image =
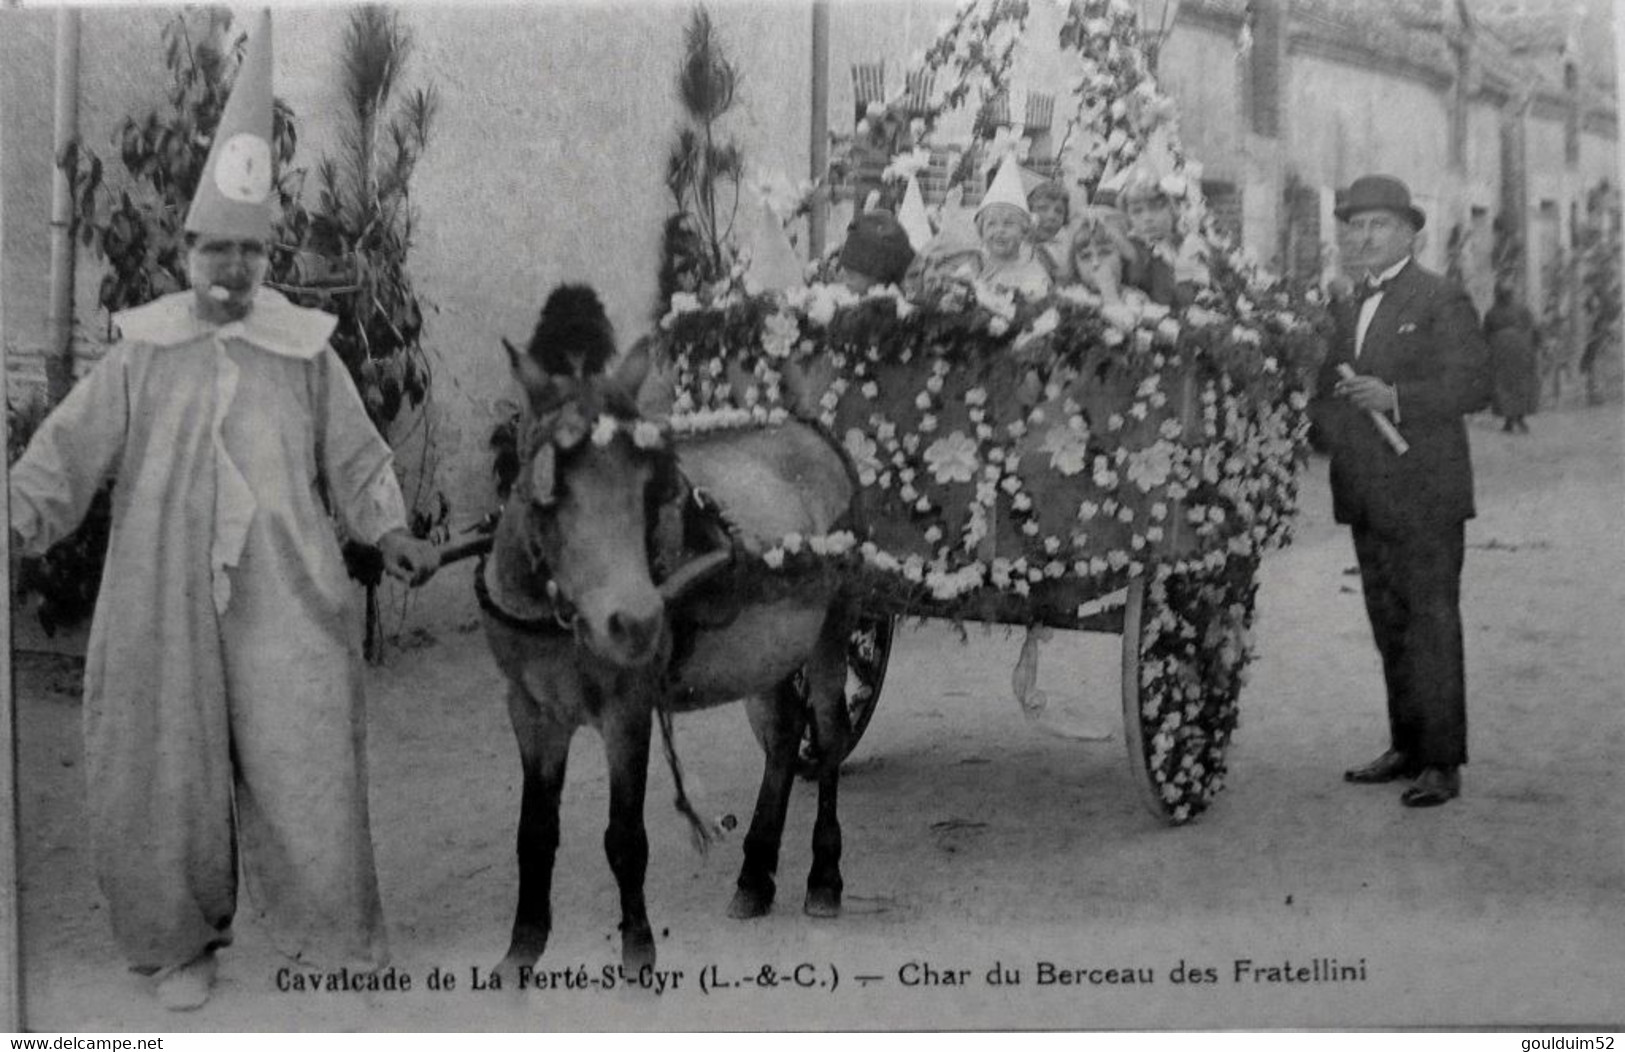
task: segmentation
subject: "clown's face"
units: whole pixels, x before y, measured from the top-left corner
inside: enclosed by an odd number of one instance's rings
[[[999,205],[986,209],[978,219],[978,230],[987,254],[994,260],[1005,262],[1015,260],[1031,226],[1030,221],[1026,214],[1011,206]]]
[[[196,310],[199,317],[216,324],[239,320],[247,315],[268,267],[267,248],[263,241],[201,234],[197,238],[188,251],[188,276],[196,297]]]

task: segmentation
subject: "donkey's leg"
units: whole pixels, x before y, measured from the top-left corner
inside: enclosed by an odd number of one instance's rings
[[[814,917],[833,917],[840,913],[843,883],[840,871],[842,839],[837,806],[840,764],[847,752],[851,729],[845,701],[846,647],[851,625],[850,619],[832,611],[822,631],[817,648],[806,666],[812,715],[813,743],[818,760],[818,800],[813,839],[813,858],[803,910]]]
[[[764,769],[752,820],[744,842],[744,859],[737,882],[737,889],[728,911],[730,917],[744,920],[769,913],[777,890],[774,881],[791,788],[794,780],[798,750],[805,726],[804,702],[787,681],[776,686],[772,700],[754,696],[745,703],[752,728],[765,753]]]
[[[569,717],[537,703],[520,685],[510,687],[509,709],[520,750],[523,769],[522,803],[517,842],[519,870],[519,893],[510,947],[498,970],[507,986],[516,987],[518,969],[534,965],[546,947],[551,928],[551,881],[559,839],[559,809],[569,747],[576,726]]]
[[[619,888],[621,903],[622,964],[631,973],[655,962],[655,946],[645,904],[644,888],[649,846],[644,821],[644,813],[652,718],[650,696],[632,690],[608,702],[601,722],[610,779],[610,816],[604,839],[605,853]]]

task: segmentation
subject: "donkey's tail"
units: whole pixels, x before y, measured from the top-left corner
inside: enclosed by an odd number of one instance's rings
[[[672,775],[675,791],[674,807],[690,824],[691,840],[696,851],[704,855],[721,833],[721,827],[708,822],[698,813],[688,795],[680,761],[676,752],[672,730],[672,717],[669,707],[659,704],[656,710],[661,733],[663,750]]]

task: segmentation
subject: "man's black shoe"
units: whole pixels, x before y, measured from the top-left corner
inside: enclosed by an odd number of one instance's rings
[[[1401,805],[1414,808],[1438,806],[1460,795],[1460,783],[1459,768],[1452,767],[1429,767],[1424,769],[1413,786],[1405,790],[1401,796]]]
[[[1394,750],[1389,750],[1370,763],[1363,766],[1347,770],[1344,775],[1346,781],[1359,784],[1378,784],[1415,776],[1419,768],[1405,755]]]

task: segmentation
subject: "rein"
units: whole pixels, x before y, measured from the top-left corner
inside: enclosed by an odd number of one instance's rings
[[[502,606],[492,595],[486,580],[488,553],[481,553],[475,567],[474,585],[477,602],[481,609],[495,620],[509,628],[531,635],[546,636],[576,635],[579,616],[573,605],[557,593],[556,588],[549,588],[551,607],[546,613],[530,616],[517,614]]]

